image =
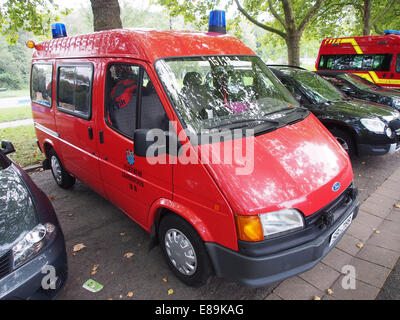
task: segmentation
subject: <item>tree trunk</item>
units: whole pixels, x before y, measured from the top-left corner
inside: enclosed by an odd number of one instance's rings
[[[363,17],[363,35],[370,35],[372,26],[371,17],[371,10],[372,0],[364,0]]]
[[[288,34],[285,40],[286,40],[287,47],[288,51],[288,64],[294,66],[300,66],[300,41],[301,35],[295,34]]]
[[[94,31],[98,31],[112,29],[122,28],[122,24],[120,16],[120,9],[118,0],[91,0],[91,4],[92,8],[93,16]]]

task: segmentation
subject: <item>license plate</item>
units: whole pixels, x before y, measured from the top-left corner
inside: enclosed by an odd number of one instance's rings
[[[336,241],[342,233],[346,232],[345,231],[350,225],[352,221],[353,215],[353,213],[351,213],[346,219],[335,231],[332,235],[330,241],[329,246],[336,242]]]

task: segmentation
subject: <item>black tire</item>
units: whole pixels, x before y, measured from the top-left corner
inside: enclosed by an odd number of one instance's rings
[[[330,130],[331,133],[347,152],[350,156],[354,156],[355,154],[355,148],[354,141],[351,135],[345,131],[338,129],[335,128]]]
[[[61,188],[68,189],[72,187],[75,183],[76,179],[69,174],[64,168],[56,152],[55,152],[53,148],[49,153],[48,156],[51,171],[53,175],[53,177],[56,182]],[[59,171],[58,173],[56,167],[54,161],[58,161]]]
[[[178,216],[172,214],[166,216],[161,220],[158,231],[159,240],[164,257],[168,265],[177,278],[187,285],[193,287],[200,287],[206,283],[212,272],[212,268],[204,243],[194,228],[183,219]],[[171,251],[171,248],[168,249],[166,244],[169,240],[167,238],[174,230],[178,231],[186,237],[194,251],[194,256],[196,261],[195,270],[191,270],[192,274],[186,274],[184,269],[179,270],[174,264],[167,251]],[[186,240],[178,233],[178,237],[180,244]],[[187,259],[187,256],[180,255],[183,257]]]

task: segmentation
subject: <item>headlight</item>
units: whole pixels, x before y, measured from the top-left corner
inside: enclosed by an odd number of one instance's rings
[[[393,105],[393,106],[398,107],[400,107],[400,99],[398,98],[394,98],[392,99]]]
[[[39,224],[26,234],[23,239],[18,242],[13,248],[14,268],[15,268],[21,265],[41,250],[41,248],[45,246],[47,242],[53,239],[55,235],[55,226],[49,223],[44,224],[46,225]]]
[[[302,216],[300,212],[296,210],[292,209],[284,209],[284,210],[262,214],[260,216],[264,236],[269,237],[285,232],[292,231],[304,228],[304,221]]]
[[[375,133],[384,133],[385,127],[386,126],[384,122],[377,118],[372,118],[374,119],[368,118],[363,118],[365,119],[361,119],[360,121],[364,127],[371,131]]]

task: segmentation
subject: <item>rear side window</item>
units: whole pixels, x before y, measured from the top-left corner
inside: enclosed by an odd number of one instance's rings
[[[58,68],[57,104],[58,109],[63,112],[71,114],[88,120],[91,116],[92,85],[93,69],[92,65],[80,65],[78,66],[62,66]]]
[[[373,71],[390,71],[390,68],[393,55],[391,54],[361,54],[357,55],[353,54],[345,54],[343,55],[327,55],[321,56],[319,64],[319,69],[334,70],[350,70]]]
[[[53,69],[51,64],[35,64],[32,66],[31,77],[31,100],[36,103],[49,107],[51,107],[52,99],[52,73]]]

